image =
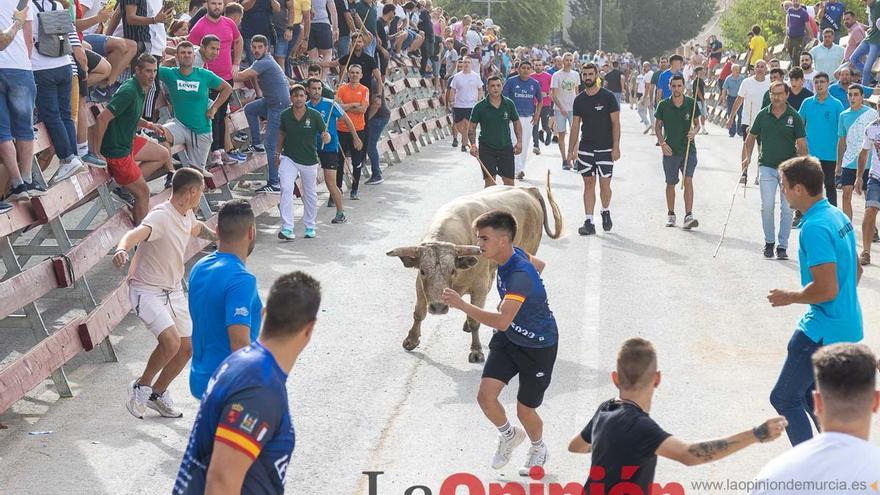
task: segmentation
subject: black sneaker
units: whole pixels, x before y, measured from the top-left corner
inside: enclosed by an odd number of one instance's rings
[[[459,143],[457,138],[454,138],[451,146],[454,148],[459,146]]]
[[[775,244],[773,243],[765,243],[764,252],[764,257],[768,259],[772,259],[774,256],[774,248]]]
[[[594,225],[591,220],[586,220],[583,226],[578,229],[578,233],[585,236],[590,235],[596,235],[596,230]]]
[[[166,175],[164,186],[165,190],[172,187],[172,183],[173,173],[171,172],[167,172]]]
[[[332,224],[343,224],[347,222],[347,218],[344,213],[345,212],[337,212],[335,216],[331,221]]]
[[[27,185],[23,182],[17,186],[12,187],[9,193],[6,198],[7,201],[18,201],[29,200],[30,198]]]
[[[572,168],[568,160],[563,160],[562,170],[568,171],[572,169]]]
[[[256,190],[255,193],[279,194],[282,192],[280,186],[267,183],[266,185]]]
[[[789,258],[787,254],[786,249],[780,247],[776,249],[776,258],[779,260],[788,260]]]
[[[113,189],[112,193],[118,197],[118,198],[126,203],[131,206],[134,206],[135,198],[127,190],[120,186]]]
[[[613,224],[611,219],[610,210],[606,210],[601,212],[603,231],[607,232],[611,231]]]
[[[467,145],[462,145],[460,149],[462,153],[463,152],[468,152],[468,148]]]
[[[546,133],[544,141],[545,146],[549,146],[551,143],[551,142],[555,140],[555,135],[554,137],[550,132]]]
[[[366,185],[378,185],[383,183],[384,179],[380,176],[375,176],[375,175],[365,182]]]
[[[41,185],[35,181],[30,183],[26,183],[28,188],[28,193],[31,198],[45,195],[47,192],[45,188]]]

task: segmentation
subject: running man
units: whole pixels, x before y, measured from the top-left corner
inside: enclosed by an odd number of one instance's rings
[[[467,133],[471,154],[479,160],[482,164],[485,187],[490,187],[497,184],[496,176],[501,176],[504,185],[514,185],[514,177],[515,173],[514,156],[522,152],[522,126],[514,102],[502,95],[502,82],[500,76],[490,76],[487,83],[488,96],[477,103],[470,114],[470,125]],[[476,129],[480,125],[479,147],[477,143]],[[513,139],[509,130],[512,121],[514,129]],[[511,143],[514,138],[516,143]]]
[[[306,106],[306,89],[297,84],[290,89],[290,101],[292,106],[281,112],[278,142],[280,151],[278,162],[281,189],[280,208],[282,220],[282,227],[278,234],[279,239],[287,241],[295,240],[293,194],[296,178],[302,177],[302,199],[304,207],[303,221],[305,225],[305,239],[316,237],[317,191],[318,156],[316,140],[319,136],[325,145],[332,139],[326,129],[323,117],[319,112]]]
[[[158,342],[150,356],[143,373],[128,386],[126,407],[133,416],[142,420],[147,407],[156,410],[162,417],[181,418],[183,413],[173,408],[173,402],[167,389],[192,356],[192,325],[187,301],[182,289],[182,279],[184,275],[185,251],[192,236],[213,242],[217,240],[215,233],[203,223],[196,219],[193,210],[199,205],[204,188],[204,178],[195,169],[183,168],[175,172],[172,181],[172,194],[170,199],[153,208],[138,226],[123,235],[113,256],[113,264],[120,269],[129,261],[129,251],[137,247],[127,276],[131,306]]]
[[[803,121],[798,113],[787,104],[788,88],[783,82],[775,82],[770,87],[771,105],[758,113],[748,131],[742,154],[742,168],[744,178],[757,140],[760,144],[760,152],[758,160],[760,183],[762,224],[765,241],[763,256],[768,259],[773,258],[775,246],[777,260],[788,260],[787,250],[789,237],[792,225],[792,211],[783,192],[778,168],[781,163],[790,158],[807,155],[806,134]],[[774,217],[777,188],[780,196],[780,222],[778,239],[779,245],[774,245],[775,225]]]
[[[573,135],[576,128],[572,125],[573,121],[572,111],[580,82],[579,74],[572,69],[573,57],[572,53],[565,53],[562,58],[562,69],[553,73],[551,80],[551,95],[554,105],[555,129],[560,153],[563,158],[563,170],[571,170],[572,166],[571,160],[567,158],[565,140],[566,134],[571,127]]]
[[[517,77],[510,77],[504,84],[502,94],[513,101],[516,107],[522,131],[522,140],[524,144],[521,153],[515,156],[515,166],[516,178],[520,180],[524,179],[524,172],[528,155],[528,144],[532,139],[533,129],[537,127],[540,116],[538,105],[542,99],[542,92],[540,84],[535,79],[531,78],[532,70],[531,62],[524,60],[519,65]]]
[[[600,192],[602,225],[605,233],[613,229],[610,211],[612,173],[614,162],[620,159],[620,109],[614,94],[600,86],[598,68],[595,64],[589,63],[583,66],[582,71],[584,90],[575,99],[573,105],[572,135],[569,145],[567,155],[570,161],[576,163],[576,171],[582,175],[584,184],[583,200],[586,219],[583,226],[578,229],[579,235],[594,235],[596,231],[593,218],[596,197],[595,194],[596,178],[598,174]],[[580,135],[576,132],[580,127]]]
[[[879,117],[876,110],[864,104],[864,93],[861,85],[854,85],[848,88],[848,102],[850,107],[842,112],[839,118],[838,131],[837,157],[835,175],[839,180],[842,187],[842,197],[839,206],[851,221],[853,217],[852,202],[852,195],[858,167],[858,158],[864,138],[866,128]],[[870,156],[867,164],[870,168]],[[863,183],[867,182],[863,174]]]
[[[544,70],[544,61],[539,58],[533,60],[534,72],[531,77],[538,82],[541,88],[542,96],[542,102],[540,108],[540,120],[541,130],[538,129],[538,123],[536,122],[532,129],[533,145],[533,151],[535,155],[540,155],[541,152],[540,145],[542,141],[546,147],[551,143],[552,136],[550,119],[553,114],[553,102],[550,96],[551,90],[550,88],[552,77],[549,73]]]
[[[449,84],[449,94],[447,98],[447,105],[451,105],[451,109],[453,116],[453,127],[457,127],[457,131],[462,137],[461,152],[467,152],[468,120],[476,103],[483,99],[483,82],[478,73],[472,70],[472,62],[469,56],[465,55],[461,58],[462,70],[453,76]],[[453,147],[458,143],[453,139]],[[475,62],[479,65],[479,59]]]
[[[211,377],[180,466],[173,490],[174,495],[213,493],[283,493],[285,477],[295,445],[295,433],[288,402],[287,377],[301,354],[312,338],[321,301],[320,283],[303,272],[293,272],[276,279],[267,297],[265,318],[258,341],[230,356]]]
[[[809,308],[799,322],[787,346],[788,353],[777,381],[770,395],[771,405],[788,420],[787,434],[793,446],[813,438],[811,422],[819,426],[814,415],[813,395],[815,388],[815,378],[811,369],[812,354],[822,346],[842,342],[860,342],[863,337],[863,323],[857,288],[862,271],[857,259],[855,232],[849,219],[823,197],[823,171],[816,157],[797,157],[786,161],[780,165],[783,193],[790,204],[803,213],[799,237],[799,260],[802,290],[772,289],[766,298],[774,308],[795,304],[808,304]]]
[[[837,132],[839,125],[839,116],[844,110],[844,106],[828,92],[829,84],[829,75],[820,71],[814,78],[815,96],[806,99],[802,104],[799,113],[804,121],[806,130],[806,137],[809,154],[819,159],[824,174],[825,196],[831,205],[837,206],[837,193],[835,181],[835,174],[837,162]]]
[[[675,75],[670,82],[673,97],[661,101],[655,113],[655,133],[663,154],[663,166],[666,179],[666,198],[668,213],[666,227],[674,227],[676,223],[675,204],[675,187],[679,181],[679,171],[684,175],[684,199],[686,215],[684,219],[683,228],[689,230],[698,226],[698,221],[693,215],[693,177],[697,163],[696,147],[693,140],[700,128],[698,117],[702,116],[699,107],[694,108],[694,99],[684,95],[685,88],[683,75]],[[687,155],[687,164],[685,168],[685,155]]]
[[[443,301],[451,307],[459,309],[475,320],[496,330],[489,344],[489,354],[484,367],[477,398],[484,414],[499,430],[498,446],[492,462],[493,469],[501,469],[508,463],[513,452],[528,436],[531,444],[525,464],[519,471],[520,476],[527,476],[531,467],[546,465],[549,452],[543,440],[543,422],[537,411],[551,380],[557,353],[558,330],[555,318],[549,307],[546,290],[540,275],[545,266],[544,262],[532,256],[513,244],[517,229],[516,219],[508,212],[495,210],[480,215],[473,223],[478,245],[486,258],[498,264],[497,287],[501,301],[498,312],[487,311],[463,301],[462,297],[451,288],[443,289]],[[511,425],[504,408],[498,398],[505,386],[518,374],[519,388],[517,395],[517,415],[524,429]]]

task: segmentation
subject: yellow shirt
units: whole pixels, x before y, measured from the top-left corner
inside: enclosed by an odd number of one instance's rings
[[[758,35],[754,35],[752,39],[749,44],[749,48],[752,52],[750,62],[749,60],[749,65],[753,65],[759,60],[763,59],[764,53],[768,46],[766,41],[763,36]]]
[[[303,12],[307,12],[311,10],[311,0],[294,0],[294,12],[295,10],[294,24],[301,24],[303,16]]]

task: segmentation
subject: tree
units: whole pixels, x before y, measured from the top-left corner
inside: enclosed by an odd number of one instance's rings
[[[492,18],[494,23],[502,27],[501,34],[513,45],[522,45],[546,42],[553,31],[557,30],[561,24],[564,5],[563,0],[507,0],[506,3],[492,5]],[[449,13],[460,18],[464,15],[471,14],[481,18],[485,16],[486,4],[467,0],[437,0],[436,4],[444,9]]]
[[[572,21],[568,31],[569,37],[574,45],[582,50],[592,50],[598,48],[598,34],[599,0],[576,0],[570,4],[572,15]],[[629,49],[628,45],[629,23],[625,22],[621,2],[627,0],[603,0],[602,15],[603,13],[602,47],[603,51],[622,52]]]

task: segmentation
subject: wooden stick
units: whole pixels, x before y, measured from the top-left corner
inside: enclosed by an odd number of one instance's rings
[[[691,145],[692,139],[688,139],[686,147],[686,152],[684,158],[684,162],[682,168],[682,184],[681,188],[684,189],[685,185],[684,185],[686,178],[686,171],[688,163],[689,153]],[[696,97],[696,86],[694,90],[693,106],[690,121],[690,128],[688,133],[693,129],[695,114],[698,104]]]
[[[739,179],[737,179],[736,187],[732,195],[730,206],[724,223],[719,241],[717,245],[713,254],[713,259],[716,257],[724,240],[728,223],[730,218],[738,187],[739,187],[740,183]]]
[[[474,156],[478,161],[483,171],[487,176],[492,178],[495,185],[498,185],[497,179],[496,179],[495,175],[491,174],[487,168],[478,156]]]

